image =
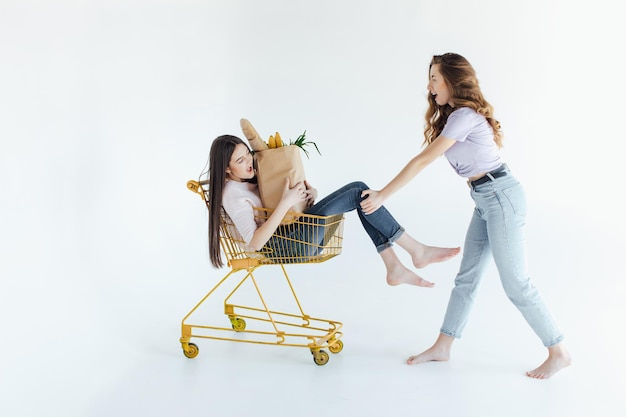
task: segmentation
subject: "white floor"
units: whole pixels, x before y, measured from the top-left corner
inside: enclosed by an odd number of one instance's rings
[[[20,287],[32,294],[19,315],[5,315],[0,416],[162,416],[185,415],[240,416],[398,415],[403,416],[620,416],[626,402],[623,393],[626,364],[615,334],[620,333],[618,315],[624,318],[624,309],[618,301],[624,285],[590,285],[578,277],[569,285],[562,285],[567,276],[538,282],[568,336],[566,341],[576,362],[549,380],[538,381],[524,377],[524,372],[544,361],[544,349],[503,294],[493,270],[487,275],[465,336],[455,344],[451,362],[407,366],[403,360],[425,348],[435,339],[458,260],[425,268],[423,275],[438,282],[436,288],[389,287],[383,282],[382,267],[371,251],[365,257],[346,246],[343,255],[322,264],[290,266],[288,270],[306,314],[343,322],[344,351],[332,356],[325,366],[315,365],[307,349],[196,339],[201,353],[194,359],[184,358],[180,344],[180,321],[224,271],[207,270],[206,276],[185,276],[183,266],[179,276],[147,286],[139,287],[127,270],[123,274],[126,285],[74,288],[70,297],[50,283],[47,289]],[[275,267],[263,267],[257,275],[268,304],[278,309],[289,306]],[[240,290],[243,305],[253,305],[253,298],[246,289]],[[215,319],[224,326],[227,320],[217,311],[206,322]],[[352,220],[346,233],[356,234]],[[607,284],[610,273],[597,276]],[[218,310],[223,294],[215,295]]]

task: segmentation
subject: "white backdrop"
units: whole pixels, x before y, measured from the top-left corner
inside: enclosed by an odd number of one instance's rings
[[[176,350],[179,321],[215,276],[207,258],[206,213],[199,198],[185,189],[186,180],[197,178],[205,163],[212,138],[225,133],[240,135],[239,118],[248,118],[264,137],[278,130],[284,138],[295,138],[304,130],[322,151],[305,160],[307,175],[323,196],[351,180],[363,180],[373,188],[384,186],[421,147],[428,65],[431,55],[457,51],[475,65],[485,96],[494,106],[505,133],[504,157],[527,190],[530,210],[528,227],[529,261],[534,278],[580,356],[617,357],[615,332],[623,326],[625,288],[623,257],[625,230],[622,190],[621,115],[624,27],[614,2],[527,1],[522,4],[494,0],[456,1],[180,1],[66,1],[0,0],[0,319],[2,323],[0,395],[15,398],[1,403],[0,414],[14,416],[18,402],[26,414],[46,406],[65,404],[66,397],[55,392],[80,393],[71,411],[83,410],[104,386],[114,384],[115,374],[150,350]],[[387,207],[416,238],[434,245],[461,246],[472,206],[466,186],[441,158],[387,203]],[[320,270],[341,272],[341,277],[325,279],[324,286],[337,289],[346,311],[363,311],[363,301],[350,295],[356,284],[385,289],[383,268],[354,214],[347,217],[344,254]],[[458,264],[457,260],[422,273],[440,285],[432,300],[434,311],[415,306],[414,313],[430,315],[423,333],[434,338]],[[394,306],[409,302],[418,293],[399,290],[386,295]],[[496,281],[480,298],[508,305]],[[319,278],[318,269],[301,269],[302,281]],[[506,329],[513,335],[526,325],[519,321]],[[611,364],[624,367],[623,354]]]

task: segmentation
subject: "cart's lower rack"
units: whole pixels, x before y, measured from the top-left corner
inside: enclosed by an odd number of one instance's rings
[[[329,361],[329,355],[322,349],[327,349],[335,355],[343,350],[342,334],[340,330],[343,326],[341,322],[288,313],[273,311],[266,311],[262,309],[244,306],[227,304],[224,311],[230,322],[231,328],[227,327],[187,324],[182,324],[182,336],[180,340],[185,356],[192,358],[196,357],[199,352],[198,346],[190,341],[191,338],[198,338],[258,344],[309,348],[317,365],[324,365]],[[247,320],[263,323],[271,327],[268,331],[247,329]],[[269,313],[268,318],[247,314],[244,313]],[[232,337],[216,335],[220,332],[226,332],[233,333]],[[300,323],[286,320],[299,319]],[[284,328],[288,328],[294,331],[285,331]]]

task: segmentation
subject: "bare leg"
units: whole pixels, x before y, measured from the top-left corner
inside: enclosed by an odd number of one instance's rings
[[[548,348],[548,358],[536,369],[526,372],[526,375],[532,378],[541,379],[547,379],[549,378],[560,370],[570,365],[571,363],[571,357],[561,342]]]
[[[411,365],[424,363],[430,361],[449,361],[451,348],[454,338],[450,336],[440,333],[434,345],[425,351],[417,355],[412,356],[408,358],[407,363]]]
[[[413,264],[417,268],[422,268],[432,263],[441,262],[445,261],[455,256],[460,253],[460,247],[452,248],[447,248],[428,246],[417,241],[406,232],[404,232],[396,242],[401,247],[407,251],[411,256]]]
[[[403,265],[393,249],[390,247],[380,252],[380,254],[386,267],[387,275],[387,283],[393,286],[401,284],[408,284],[423,287],[433,287],[434,283],[425,280]]]

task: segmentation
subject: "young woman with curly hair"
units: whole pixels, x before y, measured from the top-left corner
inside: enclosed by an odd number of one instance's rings
[[[563,336],[538,291],[531,282],[526,264],[526,252],[523,230],[526,214],[526,200],[522,186],[501,158],[502,134],[492,106],[483,96],[473,66],[463,57],[453,52],[432,57],[429,69],[428,96],[429,106],[426,114],[424,149],[407,164],[395,178],[379,191],[369,190],[363,192],[363,196],[369,196],[360,204],[365,214],[371,214],[380,208],[385,200],[411,180],[440,155],[444,155],[457,174],[467,180],[475,207],[467,232],[461,264],[438,338],[430,348],[408,359],[408,364],[418,364],[429,361],[448,361],[454,338],[460,338],[469,316],[479,285],[490,259],[494,259],[505,293],[517,308],[548,350],[548,358],[538,367],[525,373],[530,377],[540,379],[548,378],[571,363],[571,358],[563,344]]]

